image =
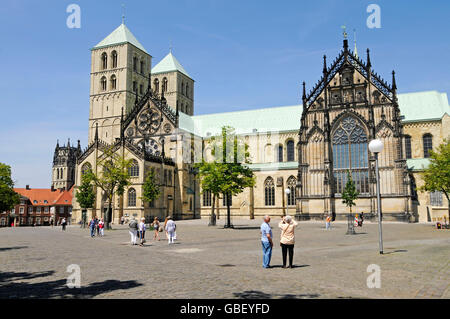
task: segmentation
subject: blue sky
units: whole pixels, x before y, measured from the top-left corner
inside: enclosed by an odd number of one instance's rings
[[[126,4],[126,24],[152,56],[154,65],[166,55],[172,41],[174,54],[195,80],[195,113],[199,114],[299,104],[301,95],[301,82],[306,81],[308,90],[321,76],[323,53],[332,61],[342,47],[342,25],[346,24],[352,48],[353,29],[357,30],[358,51],[365,59],[365,48],[370,47],[372,64],[377,73],[390,82],[392,69],[396,69],[399,92],[434,90],[450,93],[449,61],[450,39],[448,19],[450,1],[332,1],[188,0],[141,1],[135,0],[66,0],[1,0],[0,5],[0,59],[2,66],[0,81],[1,124],[0,129],[0,161],[11,165],[16,186],[50,187],[52,157],[57,138],[63,145],[69,137],[74,144],[79,138],[84,149],[87,142],[89,99],[90,49],[121,24],[122,3]],[[377,3],[381,9],[381,29],[369,29],[366,25],[367,5]],[[68,29],[66,7],[73,2],[81,6],[81,29]]]

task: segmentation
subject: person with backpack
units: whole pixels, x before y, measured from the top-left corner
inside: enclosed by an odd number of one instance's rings
[[[137,245],[136,240],[137,242],[137,238],[138,224],[134,216],[133,216],[129,224],[129,232],[131,236],[131,244],[133,245]]]
[[[95,236],[95,222],[94,218],[92,218],[88,225],[90,230],[90,234],[92,238]]]
[[[167,221],[165,228],[168,238],[168,243],[169,245],[174,243],[174,238],[176,229],[176,225],[174,221],[173,221],[171,217],[169,217],[168,216]]]

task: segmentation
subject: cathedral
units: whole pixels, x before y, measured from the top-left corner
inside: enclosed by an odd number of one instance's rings
[[[118,28],[91,49],[91,69],[89,131],[89,140],[86,148],[56,145],[52,182],[57,188],[74,186],[75,193],[87,169],[97,172],[102,168],[97,165],[104,151],[110,148],[134,163],[130,169],[131,184],[122,196],[115,196],[113,202],[113,223],[118,223],[121,218],[144,217],[149,221],[156,216],[163,218],[170,215],[177,219],[208,218],[212,204],[217,206],[220,219],[226,212],[226,201],[223,196],[213,203],[211,194],[200,189],[194,163],[211,157],[211,138],[220,133],[222,126],[232,126],[249,148],[251,164],[247,164],[257,177],[255,186],[230,199],[232,218],[253,218],[269,214],[275,216],[288,213],[300,220],[322,219],[328,214],[340,219],[346,218],[348,210],[342,203],[341,195],[349,170],[360,194],[355,208],[370,219],[375,219],[377,210],[374,171],[374,156],[368,150],[368,143],[375,138],[383,140],[384,149],[380,154],[380,170],[383,219],[407,222],[426,221],[447,208],[440,193],[418,193],[416,189],[421,183],[419,172],[429,164],[429,152],[450,136],[450,108],[446,94],[433,91],[398,94],[394,71],[389,84],[373,70],[368,49],[366,61],[361,61],[356,52],[349,49],[348,40],[344,38],[342,50],[330,64],[323,56],[323,75],[314,86],[303,84],[302,105],[282,106],[245,111],[200,115],[194,115],[194,80],[171,52],[152,68],[152,57],[123,22]],[[141,200],[143,180],[149,170],[154,170],[161,193],[158,199],[150,204]],[[101,191],[97,188],[95,207],[87,210],[87,217],[104,215],[109,204]],[[74,197],[72,222],[80,221],[83,214]]]

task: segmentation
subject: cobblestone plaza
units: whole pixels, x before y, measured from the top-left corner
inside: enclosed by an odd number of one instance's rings
[[[154,233],[148,232],[145,247],[131,246],[127,226],[115,226],[114,230],[106,231],[103,238],[90,238],[88,229],[81,229],[73,224],[64,233],[60,227],[29,227],[0,229],[0,298],[254,298],[450,298],[450,238],[448,230],[436,230],[429,224],[383,223],[385,255],[378,254],[378,232],[376,223],[367,223],[352,236],[345,235],[347,223],[333,223],[332,230],[326,231],[323,223],[313,222],[302,222],[297,226],[295,252],[293,269],[281,269],[281,252],[279,240],[278,218],[271,221],[275,240],[271,269],[263,269],[259,227],[261,221],[235,220],[235,229],[223,229],[222,218],[216,227],[206,227],[206,220],[179,221],[177,229],[178,241],[173,245],[168,246],[163,234],[160,242],[151,240]],[[81,288],[68,288],[66,284],[68,276],[67,267],[72,264],[79,265],[81,270]],[[367,279],[371,274],[367,272],[367,267],[372,264],[379,265],[381,270],[381,288],[368,288]]]

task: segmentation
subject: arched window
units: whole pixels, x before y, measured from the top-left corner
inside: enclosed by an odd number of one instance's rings
[[[140,73],[143,74],[144,74],[145,65],[144,61],[140,61]]]
[[[86,174],[88,172],[92,170],[92,167],[90,163],[84,163],[82,166],[81,170],[81,174],[82,176]]]
[[[117,86],[117,80],[115,75],[112,75],[110,79],[111,85],[111,90],[116,90]]]
[[[168,88],[168,81],[166,77],[163,78],[162,86],[162,90],[165,94],[167,92]]]
[[[160,80],[156,79],[154,81],[154,90],[155,92],[159,92],[159,81]]]
[[[212,206],[211,205],[211,192],[209,191],[204,191],[203,194],[203,206],[208,207]]]
[[[131,167],[129,169],[129,175],[132,177],[138,177],[139,175],[139,165],[137,161],[133,159]]]
[[[296,182],[297,184],[296,179],[294,176],[290,176],[287,181],[287,187],[290,191],[290,192],[287,199],[287,204],[288,206],[292,206],[295,205],[295,200]]]
[[[104,75],[101,79],[101,89],[102,91],[106,91],[107,89],[107,80],[105,76]]]
[[[288,162],[295,161],[295,150],[294,152],[295,147],[294,142],[293,140],[289,140],[287,143],[287,160]]]
[[[423,144],[424,156],[425,158],[429,158],[431,154],[430,153],[431,149],[432,151],[432,135],[428,133],[423,135]]]
[[[189,86],[187,82],[186,84],[186,93],[185,91],[186,95],[185,93],[186,97],[189,97]]]
[[[57,168],[57,172],[56,170],[57,174],[56,180],[57,179],[61,178],[59,176],[59,168]]]
[[[405,137],[405,155],[406,159],[411,159],[412,157],[411,140],[411,136],[407,135]]]
[[[116,51],[112,51],[111,57],[112,59],[112,68],[117,68],[118,64],[118,56]]]
[[[190,197],[189,202],[189,211],[193,211],[193,204],[192,197]]]
[[[102,68],[103,70],[107,69],[107,62],[108,58],[106,52],[104,52],[103,54],[102,52],[101,58]]]
[[[332,140],[333,146],[333,161],[336,193],[342,193],[347,181],[347,176],[349,170],[357,189],[361,193],[369,193],[368,156],[367,134],[361,123],[355,118],[351,116],[347,116],[340,121],[333,134]]]
[[[276,157],[277,162],[283,162],[283,147],[282,145],[278,145],[277,147],[276,145],[276,150],[275,150],[277,155],[277,159]]]
[[[135,189],[131,188],[130,188],[128,192],[128,207],[135,207],[136,205],[136,193]]]
[[[264,183],[265,197],[265,206],[274,206],[275,204],[275,186],[274,181],[272,177],[267,177]]]
[[[181,92],[184,96],[185,92],[185,87],[184,82],[182,82],[181,87]]]
[[[137,57],[133,57],[133,69],[136,73],[138,70],[138,61]]]

